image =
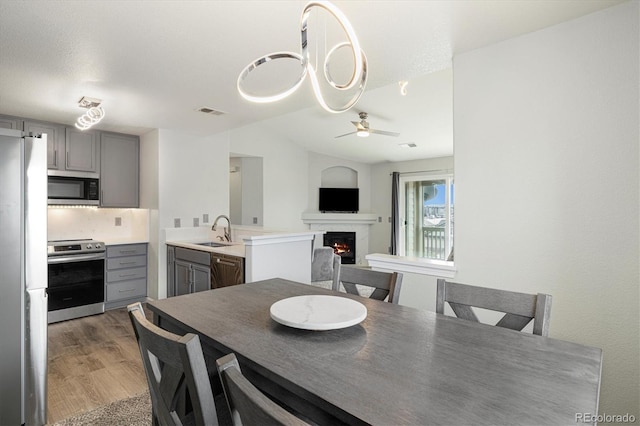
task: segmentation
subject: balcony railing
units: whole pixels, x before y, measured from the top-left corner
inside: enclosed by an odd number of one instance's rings
[[[424,227],[424,257],[435,259],[445,260],[447,256],[446,251],[445,228],[441,227]]]

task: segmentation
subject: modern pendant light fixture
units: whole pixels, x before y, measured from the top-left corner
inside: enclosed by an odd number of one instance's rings
[[[327,111],[333,113],[345,112],[355,105],[364,91],[367,79],[367,59],[361,48],[354,30],[345,15],[331,3],[324,1],[310,1],[305,7],[302,13],[300,26],[301,30],[301,52],[275,52],[256,59],[244,68],[237,79],[237,90],[243,98],[249,101],[259,103],[268,103],[282,100],[296,91],[302,84],[308,75],[310,79],[315,96],[320,105]],[[311,12],[314,7],[322,8],[331,14],[338,22],[346,34],[348,41],[340,43],[329,50],[325,57],[323,75],[327,83],[336,90],[344,91],[356,88],[355,92],[349,101],[338,107],[332,107],[325,100],[321,90],[316,70],[310,61],[310,57],[308,48],[307,31],[308,20]],[[300,75],[298,79],[291,87],[280,92],[269,96],[252,95],[243,88],[243,84],[248,75],[261,65],[277,59],[292,59],[300,63]],[[335,52],[342,48],[350,48],[353,54],[354,68],[351,78],[346,84],[337,84],[333,79],[329,70],[331,58]]]
[[[86,108],[87,112],[80,116],[75,123],[75,127],[81,130],[87,130],[102,120],[105,114],[104,110],[101,106],[101,100],[87,97],[83,97],[78,101],[78,106],[82,108]]]

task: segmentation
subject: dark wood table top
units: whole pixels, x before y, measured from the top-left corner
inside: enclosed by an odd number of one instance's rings
[[[149,306],[160,322],[181,330],[199,333],[203,344],[223,353],[235,352],[243,364],[305,401],[347,423],[384,425],[467,424],[575,424],[576,413],[597,413],[602,355],[601,349],[467,321],[413,308],[372,300],[280,279],[257,282],[149,302]],[[368,316],[361,324],[340,330],[312,331],[293,329],[277,323],[270,318],[269,309],[274,302],[289,297],[306,294],[333,294],[358,300],[368,308]]]

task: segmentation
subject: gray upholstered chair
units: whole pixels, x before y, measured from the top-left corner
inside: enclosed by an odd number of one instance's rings
[[[333,290],[337,291],[341,290],[340,283],[347,293],[365,296],[378,300],[387,300],[388,302],[398,304],[403,274],[401,273],[376,271],[366,267],[343,265],[341,269],[338,282],[334,284]],[[360,286],[368,287],[373,290],[367,295],[357,287]]]
[[[146,319],[140,302],[128,306],[128,310],[138,343],[147,379],[152,404],[153,424],[168,425],[194,424],[201,425],[218,425],[218,419],[210,382],[199,338],[197,335],[189,333],[183,336],[179,336],[157,327]],[[189,413],[183,413],[182,402],[187,389],[193,411]]]
[[[471,307],[475,307],[500,312],[506,314],[494,325],[521,331],[533,320],[533,334],[544,336],[548,336],[552,296],[540,293],[536,294],[528,294],[468,285],[446,281],[445,279],[437,279],[437,291],[436,312],[444,315],[445,302],[449,303],[456,316],[463,319],[480,322]]]
[[[341,257],[335,253],[333,247],[320,247],[315,249],[313,253],[312,265],[311,282],[332,281],[332,287],[336,285],[341,269]]]
[[[280,425],[303,426],[308,424],[287,411],[268,398],[250,382],[245,378],[240,369],[236,356],[232,353],[218,359],[216,363],[234,426],[247,425]]]

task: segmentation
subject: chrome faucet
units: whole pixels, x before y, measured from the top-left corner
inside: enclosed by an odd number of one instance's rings
[[[227,220],[228,225],[229,226],[224,228],[224,239],[229,242],[231,242],[231,226],[230,221],[228,217],[224,215],[219,215],[215,220],[211,229],[214,231],[216,231],[218,220],[222,218]]]

